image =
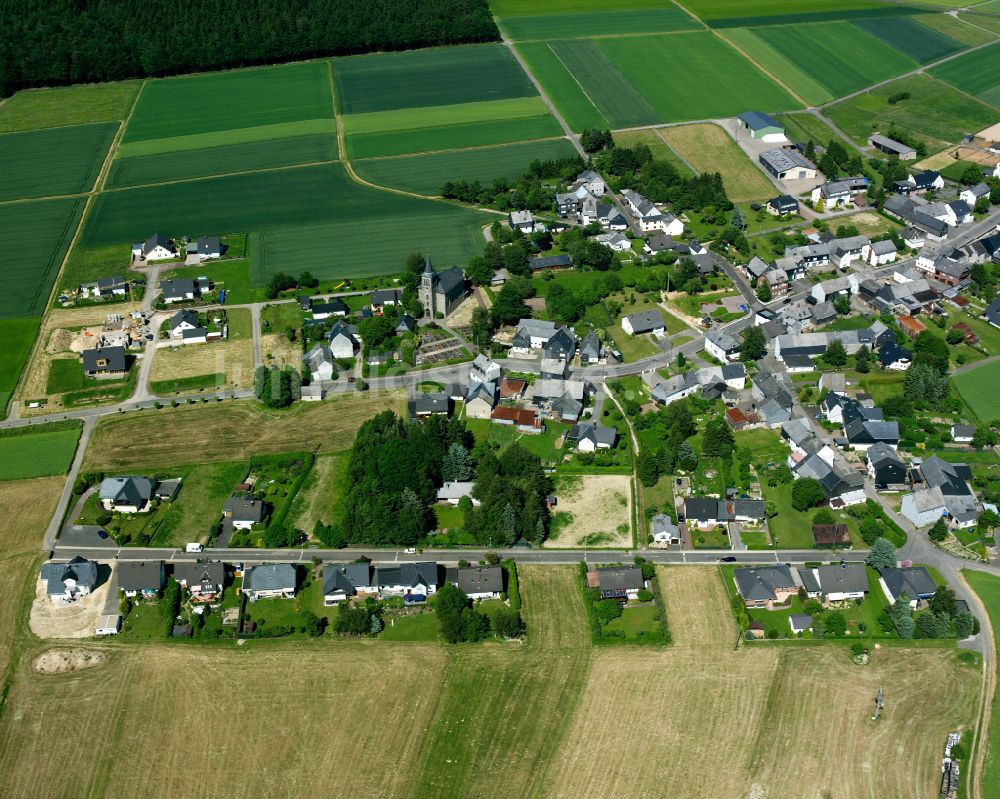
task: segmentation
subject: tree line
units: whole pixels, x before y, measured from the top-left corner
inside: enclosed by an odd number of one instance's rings
[[[43,4],[27,0],[10,0],[0,5],[0,96],[23,88],[157,76],[281,62],[321,56],[407,49],[499,40],[486,0],[209,0],[116,0],[51,0]]]

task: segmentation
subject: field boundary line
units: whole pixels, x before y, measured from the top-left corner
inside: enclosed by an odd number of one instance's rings
[[[556,59],[565,71],[573,80],[598,114],[606,119],[606,116],[580,82],[574,73],[568,67],[564,61],[560,56],[552,47],[550,42],[546,41],[546,46]],[[565,130],[570,131],[570,128],[561,115],[555,116],[563,126]],[[536,78],[528,69],[526,64],[522,64],[534,83]],[[582,150],[582,146],[577,148],[585,158],[587,154]],[[512,46],[512,51],[517,49]],[[608,120],[610,126],[610,120]]]
[[[810,107],[810,104],[788,85],[772,73],[735,43],[730,40],[717,30],[711,29],[715,36],[743,57],[754,66],[763,74],[787,91],[793,98],[802,103],[804,108]]]
[[[673,4],[679,8],[700,24],[705,29],[710,29],[707,23],[686,7],[678,0],[672,0]]]
[[[73,252],[88,218],[95,198],[102,191],[125,130],[134,113],[140,96],[148,81],[144,79],[140,85],[127,115],[120,123],[118,131],[112,141],[102,166],[90,192],[86,192],[86,200],[74,233],[67,247],[61,263],[54,278],[46,304],[41,316],[39,330],[25,364],[30,363],[37,355],[45,319],[51,311],[52,299],[57,296],[60,289],[60,279]],[[19,401],[27,369],[22,369],[18,382],[11,394],[11,404],[16,396]],[[8,407],[8,417],[17,409]]]
[[[701,170],[697,169],[666,140],[661,134],[659,128],[653,128],[652,130],[656,136],[670,151],[696,175],[701,173]],[[702,124],[700,123],[689,123],[692,124]]]
[[[252,174],[266,173],[340,163],[338,159],[332,160],[323,160],[304,163],[247,170],[241,170],[194,177],[108,188],[104,189],[103,193],[111,194],[145,188],[151,188],[236,176]]]
[[[497,144],[477,145],[466,147],[441,149],[395,155],[374,156],[355,159],[359,161],[374,161],[415,158],[427,155],[432,155],[473,151],[541,142],[566,140],[566,136],[549,136],[545,137]]]

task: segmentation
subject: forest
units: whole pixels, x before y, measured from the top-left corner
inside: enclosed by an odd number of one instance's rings
[[[499,40],[486,0],[50,0],[44,4],[31,0],[8,0],[0,5],[0,97],[23,88],[166,75],[289,61],[321,56],[395,50]]]

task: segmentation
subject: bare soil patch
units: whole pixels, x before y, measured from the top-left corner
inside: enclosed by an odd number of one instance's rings
[[[63,674],[88,669],[102,667],[107,661],[107,656],[104,652],[82,649],[52,649],[44,652],[34,658],[31,665],[33,670],[40,674]]]
[[[553,520],[555,535],[545,542],[546,547],[557,548],[561,547],[596,546],[607,547],[630,546],[632,542],[632,514],[631,478],[624,475],[575,475],[570,477],[561,477],[557,492],[558,503]]]

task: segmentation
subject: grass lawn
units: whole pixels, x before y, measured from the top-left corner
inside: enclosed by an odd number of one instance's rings
[[[391,641],[408,641],[429,642],[438,641],[440,633],[440,626],[436,615],[430,608],[421,608],[419,612],[402,615],[385,615],[385,627],[379,636],[382,640]]]
[[[975,367],[967,371],[955,375],[951,378],[963,400],[974,414],[982,421],[990,421],[999,415],[996,409],[994,393],[1000,383],[1000,362],[993,361]]]
[[[460,529],[464,527],[464,512],[457,507],[447,503],[437,503],[432,507],[437,521],[437,529]]]
[[[55,358],[50,361],[46,387],[46,393],[50,395],[83,389],[87,386],[88,380],[84,374],[80,360],[76,357],[68,358]]]
[[[852,372],[849,379],[853,380],[860,378],[860,384],[864,390],[872,395],[876,405],[880,405],[893,396],[900,394],[905,380],[905,373],[875,369],[867,374],[861,375]]]
[[[123,621],[122,628],[115,639],[130,642],[143,642],[157,640],[163,640],[165,636],[164,624],[159,604],[133,599],[134,604],[132,609]]]
[[[609,327],[607,331],[612,338],[623,357],[623,361],[631,363],[654,355],[662,351],[658,343],[650,334],[630,335],[623,330],[620,320]]]
[[[0,432],[0,480],[16,480],[64,474],[68,471],[74,457],[82,426],[75,421],[8,429]]]
[[[790,140],[797,142],[807,142],[811,139],[815,143],[826,143],[832,139],[837,140],[837,136],[829,126],[819,117],[813,114],[805,112],[794,112],[776,116],[777,121],[784,127],[786,135]],[[727,36],[733,32],[727,32]]]
[[[217,289],[224,289],[226,293],[226,304],[245,304],[263,301],[266,296],[263,287],[251,286],[251,269],[249,259],[243,258],[234,259],[202,264],[197,267],[197,275],[209,277]],[[161,276],[161,280],[187,277],[191,277],[192,267],[164,272]]]
[[[788,446],[782,441],[778,432],[774,430],[762,429],[744,430],[733,433],[737,448],[745,447],[751,450],[753,463],[760,466],[765,466],[772,463],[783,462],[788,455]]]
[[[812,519],[817,509],[802,512],[796,511],[792,506],[791,498],[793,482],[773,488],[763,485],[764,498],[774,502],[778,509],[777,515],[767,521],[775,549],[810,549],[815,547],[812,535]],[[859,533],[857,521],[850,515],[842,511],[834,511],[836,523],[842,523],[848,526],[854,546],[863,546]]]
[[[705,531],[698,529],[691,530],[691,535],[695,549],[727,549],[731,547],[731,542],[724,526],[718,527],[710,531]]]
[[[258,626],[266,629],[278,626],[297,627],[301,622],[300,613],[298,609],[298,603],[295,599],[275,598],[261,599],[251,603],[248,602],[245,617],[255,622]]]
[[[990,799],[1000,798],[1000,692],[995,692],[992,701],[992,711],[989,728],[983,731],[983,737],[979,745],[986,746],[986,757],[982,775],[982,784],[985,790],[983,795]],[[1000,640],[1000,578],[989,574],[970,570],[963,570],[963,575],[971,587],[976,591],[987,611],[993,631],[994,640]]]
[[[655,159],[670,162],[678,171],[682,175],[689,175],[693,174],[691,167],[673,150],[661,134],[661,130],[651,129],[640,129],[615,132],[614,137],[617,146],[635,146],[642,143],[648,146]]]
[[[304,315],[296,302],[266,305],[261,312],[261,318],[262,328],[268,332],[282,333],[288,328],[298,329],[302,324]]]
[[[604,631],[611,633],[623,633],[625,640],[639,638],[642,633],[655,634],[660,631],[660,614],[658,608],[652,604],[624,608],[621,616],[604,625]]]

